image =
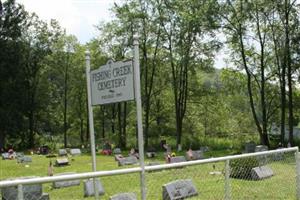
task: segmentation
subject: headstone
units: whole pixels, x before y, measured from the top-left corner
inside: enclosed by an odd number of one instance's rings
[[[2,153],[2,158],[3,160],[10,159],[9,154],[10,153]]]
[[[191,179],[187,179],[185,180],[179,180],[171,182],[162,186],[163,191],[162,196],[163,196],[163,200],[173,200],[184,199],[193,196],[197,196],[198,194],[198,193]]]
[[[90,180],[85,180],[84,183],[84,197],[94,196],[95,193],[94,188],[94,184],[93,179],[88,179]],[[99,179],[96,179],[96,186],[98,190],[98,194],[101,195],[105,194],[104,189]]]
[[[16,155],[17,158],[22,157],[24,157],[24,153],[22,152],[17,152]]]
[[[154,152],[147,152],[146,154],[148,158],[154,158],[156,155],[156,153]]]
[[[255,147],[255,152],[259,152],[268,151],[268,147],[264,145],[259,145]]]
[[[150,162],[146,165],[148,166],[152,166],[159,165],[161,164],[158,162]]]
[[[136,194],[134,193],[119,193],[121,194],[117,194],[115,195],[110,197],[109,200],[137,200]]]
[[[120,159],[119,161],[118,159],[118,164],[119,166],[130,165],[137,164],[138,162],[137,158],[133,156],[128,156],[130,157],[125,157]]]
[[[45,193],[42,192],[42,185],[40,184],[35,184],[33,185],[23,185],[23,194],[24,200],[31,200],[35,199],[40,200],[49,200],[49,194]],[[18,190],[17,186],[13,186],[11,187],[5,187],[1,189],[2,200],[17,200]],[[25,177],[21,178],[18,179],[25,179],[32,178],[34,177]],[[16,180],[15,178],[14,180]]]
[[[192,155],[190,156],[188,152],[186,152],[186,160],[195,160],[204,159],[203,151],[199,150],[197,151],[192,151]]]
[[[59,158],[57,159],[56,160],[56,166],[62,166],[70,164],[69,163],[68,158]]]
[[[255,152],[256,144],[253,142],[249,142],[245,144],[245,153],[254,153]]]
[[[178,156],[174,157],[171,157],[170,159],[170,163],[174,163],[185,162],[186,160],[184,156]]]
[[[67,152],[66,149],[59,149],[58,155],[61,156],[67,156]]]
[[[278,152],[274,154],[273,155],[273,160],[276,161],[284,160],[284,153],[282,152]],[[279,149],[283,149],[282,146],[281,148],[277,148]]]
[[[119,148],[115,148],[113,151],[114,154],[121,154],[121,149]]]
[[[257,156],[257,160],[258,160],[260,166],[262,166],[266,165],[269,161],[269,156],[267,155],[260,155],[262,156]],[[255,152],[259,152],[268,151],[268,147],[264,145],[259,145],[255,147]]]
[[[20,163],[25,163],[32,162],[32,158],[29,156],[25,156],[21,157],[17,157],[17,162]]]
[[[205,146],[201,146],[199,150],[203,152],[208,152],[209,151],[209,147]]]
[[[45,158],[53,158],[58,156],[55,154],[49,154],[45,156],[47,157]]]
[[[268,178],[274,175],[273,171],[272,170],[272,169],[267,166],[260,166],[262,167],[258,167],[252,168],[251,173],[251,179],[255,180],[259,180],[263,179]]]
[[[71,155],[73,156],[77,155],[81,155],[81,150],[79,149],[71,149],[70,152]]]
[[[80,180],[70,180],[66,181],[59,181],[53,182],[53,188],[60,188],[73,186],[80,185]],[[57,176],[65,175],[76,174],[73,172],[67,172],[65,173],[61,173],[54,176]]]

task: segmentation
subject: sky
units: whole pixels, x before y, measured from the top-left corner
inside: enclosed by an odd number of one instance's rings
[[[50,19],[54,19],[58,20],[61,26],[66,29],[67,33],[75,35],[82,44],[86,43],[88,41],[96,35],[96,31],[95,26],[101,22],[106,22],[110,21],[113,16],[109,10],[113,6],[114,2],[119,3],[122,1],[120,0],[16,0],[16,2],[24,5],[26,11],[35,12],[42,20],[50,21]]]
[[[97,30],[96,32],[95,26],[101,22],[109,22],[113,17],[112,12],[110,12],[110,7],[111,9],[115,1],[117,3],[122,3],[122,0],[16,0],[16,2],[24,5],[26,11],[30,12],[34,12],[43,20],[48,22],[52,19],[56,19],[60,24],[64,29],[65,27],[67,33],[74,35],[77,37],[81,44],[84,44],[97,35]],[[214,64],[216,68],[222,68],[227,65],[224,61],[224,52],[219,52],[215,59],[215,64]]]

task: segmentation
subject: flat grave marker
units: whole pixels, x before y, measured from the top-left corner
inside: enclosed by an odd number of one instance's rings
[[[163,200],[173,200],[184,199],[193,196],[197,196],[198,194],[198,193],[191,179],[188,179],[184,180],[177,180],[166,184],[162,186],[163,191],[162,194]]]
[[[56,159],[56,166],[64,166],[69,164],[68,158],[60,158]]]
[[[137,200],[136,194],[134,193],[119,193],[121,194],[117,194],[115,195],[110,197],[109,200]]]
[[[186,160],[187,159],[183,156],[177,156],[175,157],[171,157],[170,159],[170,163],[174,163],[185,162]]]
[[[53,182],[53,188],[57,188],[55,189],[59,188],[68,187],[80,185],[80,180],[70,180],[66,181],[59,181]],[[64,173],[57,174],[54,176],[68,175],[73,174],[77,174],[74,172],[68,172]]]
[[[32,158],[29,156],[25,156],[21,157],[17,157],[17,162],[20,163],[27,163],[32,162]]]
[[[134,156],[130,156],[128,157],[124,157],[118,160],[118,164],[119,166],[130,165],[136,164],[138,163],[138,159]]]

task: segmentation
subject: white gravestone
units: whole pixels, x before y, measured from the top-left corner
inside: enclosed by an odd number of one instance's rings
[[[81,155],[81,150],[79,149],[72,149],[71,148],[70,153],[72,156]]]
[[[59,153],[58,151],[59,156],[67,156],[67,152],[66,149],[59,149]]]

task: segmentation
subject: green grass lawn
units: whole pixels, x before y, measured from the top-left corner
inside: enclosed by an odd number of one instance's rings
[[[157,200],[162,199],[162,185],[179,179],[192,179],[200,195],[189,199],[224,199],[224,162],[219,162],[194,166],[158,171],[146,173],[147,199],[152,200]],[[253,181],[237,179],[230,179],[231,183],[232,199],[295,199],[296,188],[295,183],[295,163],[293,159],[293,155],[290,154],[285,156],[286,159],[276,162],[271,162],[267,165],[273,170],[275,175],[271,178],[260,181]],[[0,180],[9,178],[29,176],[46,176],[48,166],[50,159],[44,156],[34,155],[32,157],[33,162],[28,164],[30,167],[25,167],[26,164],[19,164],[14,160],[0,160]],[[102,199],[109,199],[109,196],[122,192],[135,192],[140,198],[140,189],[139,174],[135,173],[133,174],[112,176],[108,177],[101,177],[101,181],[106,193]],[[53,189],[51,184],[43,184],[43,191],[49,193],[51,200],[86,199],[94,199],[93,197],[87,198],[83,198],[83,181],[79,186],[57,189]],[[87,172],[92,170],[91,158],[88,154],[70,158],[70,165],[63,167],[54,167],[54,173],[71,172]],[[113,156],[107,156],[97,155],[97,170],[108,170],[119,169],[129,167],[136,167],[137,165],[123,167],[119,167]],[[156,162],[165,163],[161,152],[155,159],[146,159],[145,162]],[[219,171],[223,173],[217,175],[210,175],[211,171]],[[56,158],[51,158],[53,163]]]

